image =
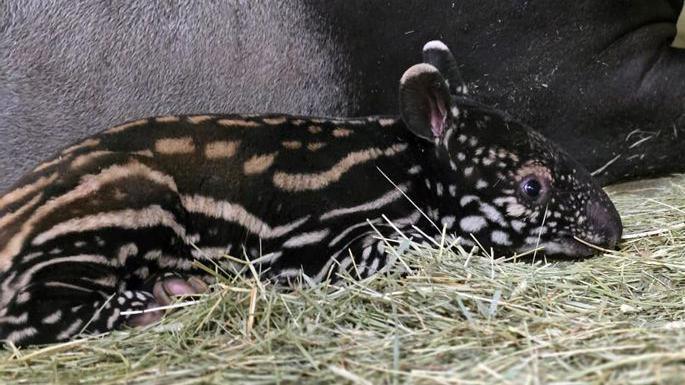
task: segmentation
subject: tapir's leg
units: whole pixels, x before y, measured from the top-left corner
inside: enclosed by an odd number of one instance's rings
[[[204,293],[208,290],[207,285],[199,278],[193,275],[186,280],[173,275],[160,278],[144,290],[124,290],[111,294],[96,289],[91,282],[74,280],[64,282],[59,280],[36,283],[17,293],[0,315],[0,339],[19,345],[37,344],[64,341],[81,333],[94,334],[105,332],[125,326],[145,326],[160,320],[163,312],[154,308],[170,304],[174,297]],[[134,312],[146,310],[141,313]]]
[[[85,282],[68,282],[52,281],[37,283],[19,292],[3,310],[3,314],[0,318],[0,339],[19,345],[49,343],[65,341],[81,333],[100,333],[121,327],[131,319],[133,325],[139,324],[135,316],[122,314],[128,311],[144,310],[158,305],[151,292],[126,290],[108,295],[103,292],[93,292]],[[161,316],[161,311],[145,313],[147,323],[158,320]]]
[[[153,294],[157,302],[163,305],[169,305],[174,299],[173,297],[185,296],[204,293],[208,291],[208,287],[205,282],[196,276],[192,276],[187,279],[177,278],[179,277],[171,276],[158,280],[155,284],[153,290]]]
[[[187,279],[183,279],[173,275],[170,275],[159,279],[153,284],[152,295],[155,302],[148,304],[148,311],[140,314],[133,315],[127,319],[126,325],[131,326],[145,326],[158,321],[162,315],[161,311],[151,311],[151,306],[163,306],[171,304],[175,297],[180,297],[204,293],[208,291],[208,286],[201,279],[196,276],[191,276]]]

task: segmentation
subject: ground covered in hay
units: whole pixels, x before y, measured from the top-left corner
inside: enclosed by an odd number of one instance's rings
[[[53,383],[116,384],[193,384],[238,382],[249,384],[291,383],[422,384],[681,384],[685,379],[685,176],[610,188],[610,192],[624,218],[625,236],[621,252],[604,252],[600,257],[578,262],[521,262],[496,260],[445,244],[428,248],[406,243],[395,246],[401,254],[401,266],[411,270],[406,276],[390,274],[340,288],[321,287],[282,294],[249,279],[221,279],[214,292],[168,316],[161,325],[145,330],[126,331],[45,348],[0,351],[0,383],[23,384]]]

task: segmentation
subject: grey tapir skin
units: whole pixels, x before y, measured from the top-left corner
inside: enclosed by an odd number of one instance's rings
[[[190,1],[142,2],[136,0],[75,2],[71,1],[5,0],[0,7],[0,190],[9,187],[19,176],[68,143],[112,125],[138,117],[174,113],[228,112],[279,112],[299,114],[350,116],[374,113],[396,114],[397,96],[396,83],[403,69],[420,60],[420,49],[427,40],[443,39],[457,56],[471,93],[484,102],[498,107],[530,125],[557,142],[591,170],[602,169],[597,175],[601,183],[685,170],[685,51],[670,48],[683,0],[534,1],[304,0],[283,2],[231,1],[215,3]]]

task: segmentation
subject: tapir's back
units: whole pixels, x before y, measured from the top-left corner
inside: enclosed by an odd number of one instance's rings
[[[34,237],[43,234],[39,241],[46,243],[46,232],[70,218],[119,211],[123,222],[129,219],[126,209],[141,209],[154,203],[165,202],[177,216],[188,211],[221,211],[220,203],[241,207],[250,215],[270,222],[287,222],[302,217],[302,213],[323,215],[327,211],[364,203],[391,187],[375,167],[407,153],[406,135],[396,128],[397,119],[381,118],[339,120],[307,118],[278,115],[251,116],[235,115],[200,115],[196,116],[168,116],[137,120],[114,127],[65,149],[55,158],[40,165],[0,200],[0,265],[5,271],[29,244],[37,245]],[[392,176],[398,176],[391,167],[386,170]],[[184,233],[192,232],[190,228],[184,228]]]

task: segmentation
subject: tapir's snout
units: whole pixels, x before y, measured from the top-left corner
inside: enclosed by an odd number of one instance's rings
[[[587,217],[589,221],[589,225],[593,235],[593,242],[597,246],[607,249],[614,249],[620,241],[623,229],[620,217],[616,209],[612,203],[608,201],[601,203],[592,202],[587,205]]]

